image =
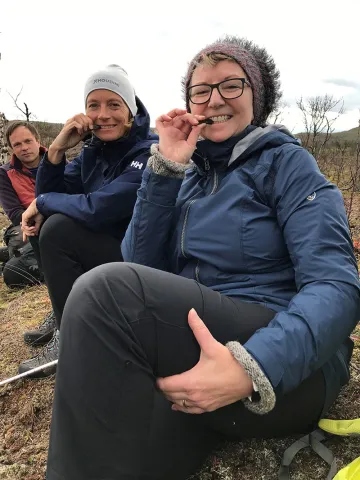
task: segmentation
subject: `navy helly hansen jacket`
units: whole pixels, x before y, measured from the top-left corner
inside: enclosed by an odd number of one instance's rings
[[[94,136],[85,143],[80,155],[67,165],[65,160],[58,165],[51,164],[45,155],[38,169],[36,184],[37,208],[43,215],[48,216],[57,213],[62,213],[78,221],[88,228],[99,232],[108,233],[121,239],[130,220],[136,199],[136,193],[141,183],[141,178],[149,157],[151,144],[157,141],[158,137],[150,133],[150,119],[147,111],[141,101],[137,98],[138,112],[128,136],[112,142],[104,142]]]
[[[124,260],[168,271],[197,281],[222,294],[263,305],[278,312],[268,327],[257,331],[244,346],[257,361],[271,382],[278,396],[292,390],[317,369],[323,368],[327,387],[326,408],[333,402],[349,374],[347,363],[351,355],[352,342],[347,338],[359,319],[359,279],[341,192],[321,174],[314,158],[282,127],[269,126],[264,129],[248,126],[243,136],[227,155],[213,156],[214,144],[207,140],[199,142],[193,158],[194,168],[187,170],[184,180],[157,175],[149,167],[145,170],[133,217],[122,244]]]

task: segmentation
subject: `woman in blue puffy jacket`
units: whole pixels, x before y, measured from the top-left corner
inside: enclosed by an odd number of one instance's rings
[[[125,263],[100,266],[82,276],[76,283],[65,306],[62,330],[65,340],[61,346],[55,396],[47,474],[47,480],[122,479],[185,479],[196,471],[208,453],[225,438],[266,437],[309,432],[333,402],[348,379],[352,344],[348,338],[359,317],[359,280],[341,193],[321,173],[314,159],[283,126],[266,126],[266,118],[275,108],[280,97],[279,73],[267,51],[242,38],[226,37],[201,50],[190,63],[183,82],[187,110],[175,109],[157,119],[160,144],[151,146],[152,155],[145,170],[133,217],[121,246]]]
[[[85,113],[79,113],[69,119],[40,162],[36,177],[36,198],[22,215],[22,231],[29,237],[44,275],[55,315],[47,316],[38,328],[24,332],[24,342],[33,346],[45,345],[37,355],[20,363],[19,373],[28,372],[54,361],[58,358],[62,314],[66,300],[76,279],[82,274],[101,264],[122,261],[121,243],[132,215],[143,173],[150,155],[150,146],[159,139],[150,130],[150,117],[144,105],[137,96],[125,70],[120,66],[113,64],[91,74],[85,83],[84,92]],[[86,140],[78,157],[66,164],[66,154],[69,149],[78,145],[81,140]],[[30,374],[34,377],[45,377],[57,371],[54,364]]]

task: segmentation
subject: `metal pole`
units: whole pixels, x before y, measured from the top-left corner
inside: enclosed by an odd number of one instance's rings
[[[15,376],[4,380],[0,382],[0,387],[9,383],[11,383],[21,378],[23,378],[32,374],[33,373],[37,372],[57,364],[59,360],[55,360],[40,366],[28,371]]]

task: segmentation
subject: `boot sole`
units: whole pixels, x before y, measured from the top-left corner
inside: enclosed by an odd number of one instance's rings
[[[40,370],[32,374],[27,376],[26,378],[35,379],[39,379],[48,377],[56,373],[56,365],[54,365],[54,366]],[[32,369],[22,369],[20,365],[18,372],[19,374],[27,372]]]
[[[32,334],[24,333],[23,338],[24,336],[24,343],[30,346],[34,346],[34,347],[46,345],[52,338],[55,330],[48,332],[40,336],[37,334],[33,336]]]

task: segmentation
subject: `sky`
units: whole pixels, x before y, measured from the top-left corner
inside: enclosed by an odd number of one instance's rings
[[[280,71],[284,101],[288,105],[282,116],[282,123],[295,133],[303,130],[300,112],[296,106],[296,98],[328,94],[344,101],[346,111],[334,125],[337,131],[357,127],[360,117],[360,51],[359,33],[360,0],[306,0],[298,1],[256,0],[164,0],[86,1],[0,0],[0,110],[9,119],[24,118],[15,108],[9,93],[15,97],[22,87],[19,103],[26,102],[38,121],[63,122],[77,113],[84,111],[83,90],[87,77],[95,71],[109,64],[119,64],[127,71],[137,93],[149,111],[152,126],[158,116],[176,107],[184,108],[180,83],[188,63],[201,48],[227,33],[245,37],[266,48],[273,57]]]

